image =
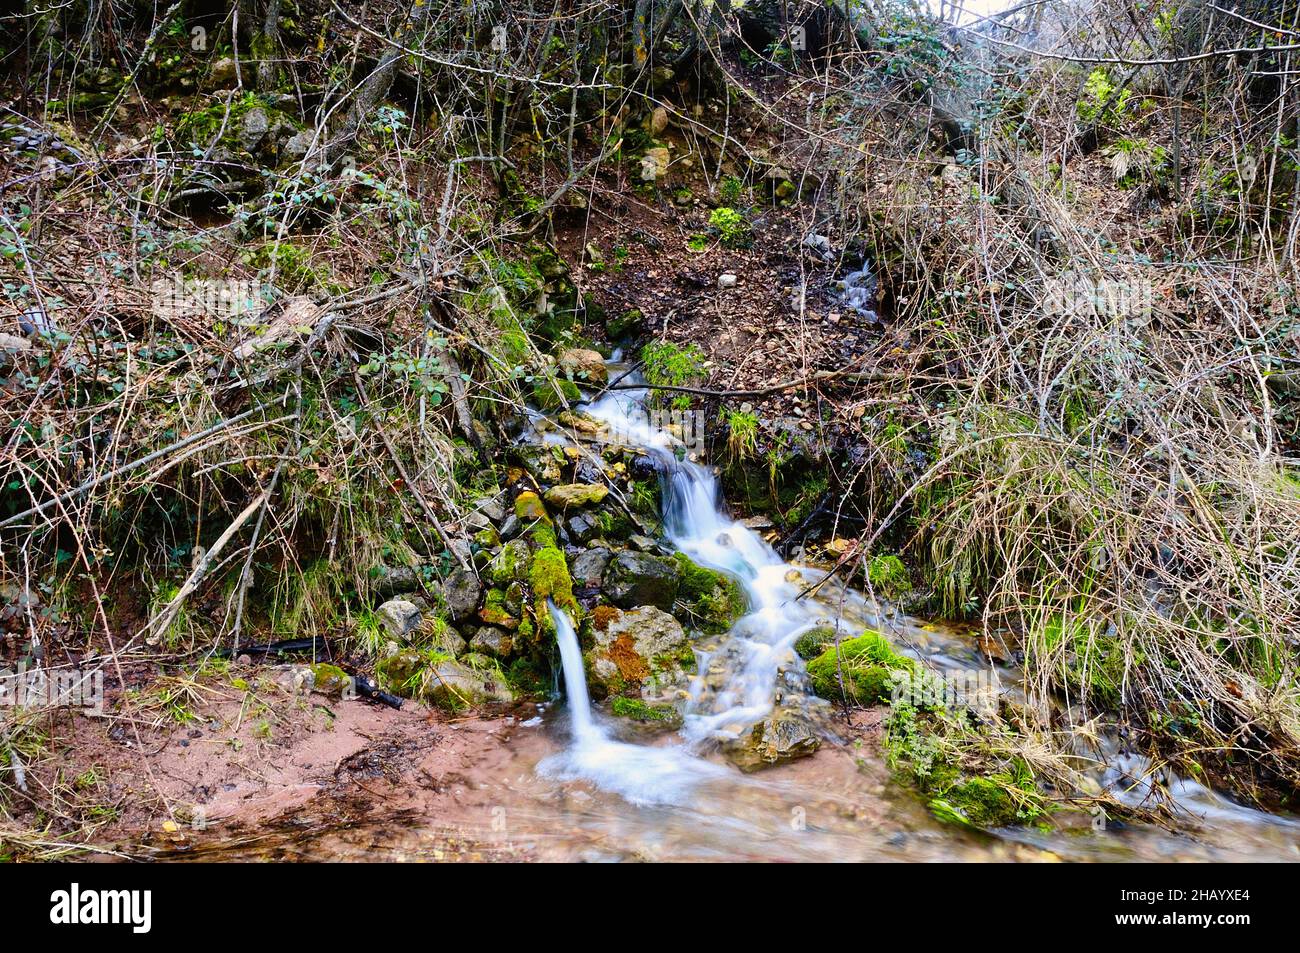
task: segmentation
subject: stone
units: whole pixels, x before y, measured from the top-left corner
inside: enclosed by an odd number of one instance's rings
[[[617,607],[629,609],[639,606],[655,606],[663,610],[671,610],[677,595],[678,583],[675,565],[664,559],[645,553],[625,551],[612,558],[604,573],[603,586],[606,595]]]
[[[600,586],[603,575],[611,557],[611,553],[609,549],[601,547],[597,547],[586,550],[573,560],[570,570],[574,585],[581,587],[595,587]]]
[[[653,110],[649,118],[649,130],[652,135],[657,137],[665,131],[669,124],[669,116],[666,108],[661,106]]]
[[[685,662],[693,663],[694,657],[687,635],[679,622],[666,612],[653,606],[641,606],[625,612],[606,606],[593,611],[593,646],[588,655],[588,667],[598,696],[615,694],[647,700],[679,697],[688,680],[683,667]]]
[[[513,650],[513,639],[509,633],[499,628],[492,626],[482,626],[469,642],[469,649],[482,655],[500,658],[507,658]]]
[[[454,621],[461,621],[471,617],[477,611],[483,592],[483,587],[476,575],[468,570],[454,570],[442,583],[443,598],[450,616]]]
[[[570,348],[561,353],[557,363],[563,372],[576,379],[603,384],[608,380],[608,371],[603,356],[595,350],[584,348]]]
[[[250,153],[256,153],[264,140],[270,127],[269,118],[265,110],[260,107],[255,107],[248,110],[242,118],[239,134],[240,146]]]
[[[236,62],[233,57],[228,56],[217,59],[213,64],[208,77],[214,89],[223,89],[231,86],[236,82],[237,74]]]
[[[720,290],[724,290],[732,288],[736,286],[738,280],[736,275],[728,272],[720,274],[716,284]]]
[[[778,709],[768,718],[754,727],[746,740],[728,751],[730,757],[742,770],[751,771],[810,755],[820,747],[820,737],[812,720],[799,711],[788,709]]]
[[[316,138],[316,132],[312,129],[305,129],[298,132],[289,138],[283,148],[285,158],[295,161],[300,161],[307,157]]]
[[[601,484],[569,484],[552,487],[544,492],[544,500],[548,505],[559,508],[577,507],[601,503],[609,493],[608,487]]]
[[[600,534],[600,527],[594,516],[586,512],[579,512],[567,520],[566,526],[571,540],[577,544],[585,544]]]
[[[383,628],[391,637],[400,642],[409,642],[413,633],[419,629],[421,622],[421,609],[410,601],[402,599],[390,599],[378,608],[377,614]]]
[[[496,667],[477,668],[462,661],[444,661],[430,667],[424,671],[424,681],[421,694],[429,701],[447,710],[458,711],[466,707],[490,702],[509,703],[513,701],[513,695]]]
[[[668,147],[656,147],[646,150],[642,158],[642,178],[648,180],[654,178],[663,178],[667,173],[670,161],[670,153]]]

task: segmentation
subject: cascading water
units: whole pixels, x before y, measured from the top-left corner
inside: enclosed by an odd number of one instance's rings
[[[677,455],[682,443],[665,430],[653,426],[643,408],[645,391],[638,388],[609,393],[582,408],[624,441],[657,457],[662,478],[664,523],[669,541],[699,564],[733,575],[743,587],[751,608],[713,653],[699,653],[699,675],[693,680],[685,714],[684,743],[671,747],[650,747],[616,742],[592,718],[579,646],[570,620],[555,607],[550,608],[559,639],[574,742],[569,750],[541,764],[544,775],[586,779],[639,802],[673,802],[693,784],[726,771],[697,755],[707,741],[734,741],[773,712],[783,668],[798,671],[793,642],[812,626],[830,624],[835,615],[815,599],[795,599],[807,584],[799,569],[786,563],[751,529],[729,518],[722,508],[717,481],[707,468]]]

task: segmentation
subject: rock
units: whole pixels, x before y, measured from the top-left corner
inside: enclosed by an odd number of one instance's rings
[[[295,161],[300,161],[307,157],[316,138],[316,132],[312,129],[304,129],[291,136],[284,145],[283,152],[285,158]]]
[[[799,657],[805,660],[810,660],[822,654],[829,647],[833,647],[837,632],[836,627],[829,625],[820,625],[809,630],[798,637],[794,644],[794,650]]]
[[[518,536],[522,529],[522,525],[521,520],[511,512],[501,524],[499,535],[502,540],[511,540]]]
[[[493,585],[503,587],[515,582],[526,579],[532,551],[528,541],[522,538],[517,538],[505,544],[500,551],[492,560],[487,571]]]
[[[678,582],[675,565],[666,560],[649,554],[624,551],[620,553],[609,562],[603,577],[603,587],[609,600],[621,608],[629,609],[639,606],[655,606],[663,610],[671,610],[677,596]]]
[[[736,275],[728,272],[718,276],[717,285],[720,290],[723,290],[735,287],[738,280]]]
[[[641,164],[641,175],[644,180],[650,180],[664,177],[667,173],[670,161],[670,153],[668,147],[655,147],[646,150],[642,157]]]
[[[213,64],[208,77],[214,89],[222,89],[230,87],[236,82],[237,72],[235,61],[233,57],[226,56],[217,59]]]
[[[568,533],[573,543],[584,544],[600,535],[601,529],[594,516],[585,512],[579,512],[567,520]]]
[[[416,570],[411,567],[401,566],[397,567],[377,566],[371,572],[371,589],[377,595],[385,597],[417,591],[420,587],[420,577]]]
[[[608,371],[603,357],[598,351],[582,348],[571,348],[564,351],[558,359],[558,366],[571,377],[590,382],[604,384],[608,379]]]
[[[601,484],[568,484],[553,487],[545,491],[544,498],[546,503],[551,506],[561,508],[578,507],[602,502],[609,493],[608,487]]]
[[[443,582],[442,587],[444,600],[451,618],[455,621],[461,621],[474,615],[479,605],[484,588],[475,574],[467,570],[455,570]]]
[[[422,696],[434,704],[448,711],[460,711],[466,707],[490,702],[509,703],[513,700],[513,695],[496,667],[475,667],[460,661],[444,661],[425,669]]]
[[[591,588],[599,586],[603,575],[611,557],[610,549],[601,547],[595,547],[585,551],[573,561],[570,571],[575,586]]]
[[[811,719],[797,710],[779,709],[768,718],[754,727],[747,739],[741,744],[733,747],[728,752],[733,761],[743,770],[751,771],[813,754],[820,746],[820,737]]]
[[[352,680],[341,668],[335,665],[324,663],[317,663],[310,667],[312,691],[337,699],[343,697],[351,688]]]
[[[441,619],[434,619],[431,628],[430,647],[446,655],[453,657],[461,656],[470,648],[464,636]]]
[[[421,610],[416,604],[403,599],[391,599],[381,605],[377,610],[377,614],[384,629],[391,637],[400,642],[409,642],[412,634],[419,629],[421,622]]]
[[[270,127],[269,118],[265,110],[260,107],[255,107],[248,110],[242,118],[239,134],[239,142],[241,147],[250,153],[256,153],[264,140]]]
[[[657,107],[650,115],[648,123],[650,134],[657,137],[665,131],[669,123],[669,116],[665,107]]]
[[[803,245],[824,261],[830,261],[833,257],[833,253],[831,243],[827,236],[814,233],[810,233],[804,238]]]
[[[509,633],[499,628],[492,626],[482,626],[470,641],[469,646],[470,650],[484,655],[505,658],[509,656],[513,649],[513,639]]]
[[[604,694],[616,694],[647,699],[664,697],[685,684],[684,663],[693,664],[694,655],[684,629],[671,615],[653,606],[641,606],[625,612],[606,606],[593,611],[594,644],[588,659],[594,687]]]

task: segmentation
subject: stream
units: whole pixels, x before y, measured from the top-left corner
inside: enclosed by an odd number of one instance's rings
[[[457,729],[484,733],[455,777],[410,793],[399,806],[379,803],[356,817],[314,817],[277,830],[264,830],[241,846],[216,844],[202,852],[203,859],[445,859],[466,843],[476,858],[563,860],[978,861],[1180,861],[1300,859],[1300,819],[1253,810],[1188,779],[1163,778],[1173,819],[1168,826],[1114,821],[1097,826],[1081,813],[1058,815],[1054,824],[984,832],[939,822],[914,792],[894,781],[878,755],[855,740],[870,713],[855,713],[852,725],[810,694],[793,643],[810,627],[831,624],[850,637],[871,626],[886,634],[896,647],[938,673],[963,673],[1015,696],[1020,672],[1008,664],[992,668],[970,634],[906,616],[831,578],[812,597],[795,598],[825,571],[784,561],[756,532],[729,516],[712,469],[684,455],[679,439],[650,422],[640,388],[607,392],[579,407],[623,440],[657,459],[667,542],[699,563],[736,577],[749,600],[749,611],[727,634],[696,640],[696,663],[680,731],[656,732],[593,707],[586,686],[582,654],[572,621],[551,603],[563,668],[564,698],[492,725]],[[725,749],[778,709],[797,712],[821,727],[821,747],[813,754],[754,773],[744,773],[726,757]],[[1093,780],[1133,805],[1153,796],[1150,764],[1108,736],[1082,746],[1096,763]],[[567,444],[563,431],[546,426],[526,439]],[[611,379],[629,370],[615,362],[610,365]]]

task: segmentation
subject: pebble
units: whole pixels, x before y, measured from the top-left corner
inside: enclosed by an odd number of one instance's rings
[[[728,289],[736,286],[738,280],[736,275],[728,272],[720,275],[718,279],[718,289]]]

